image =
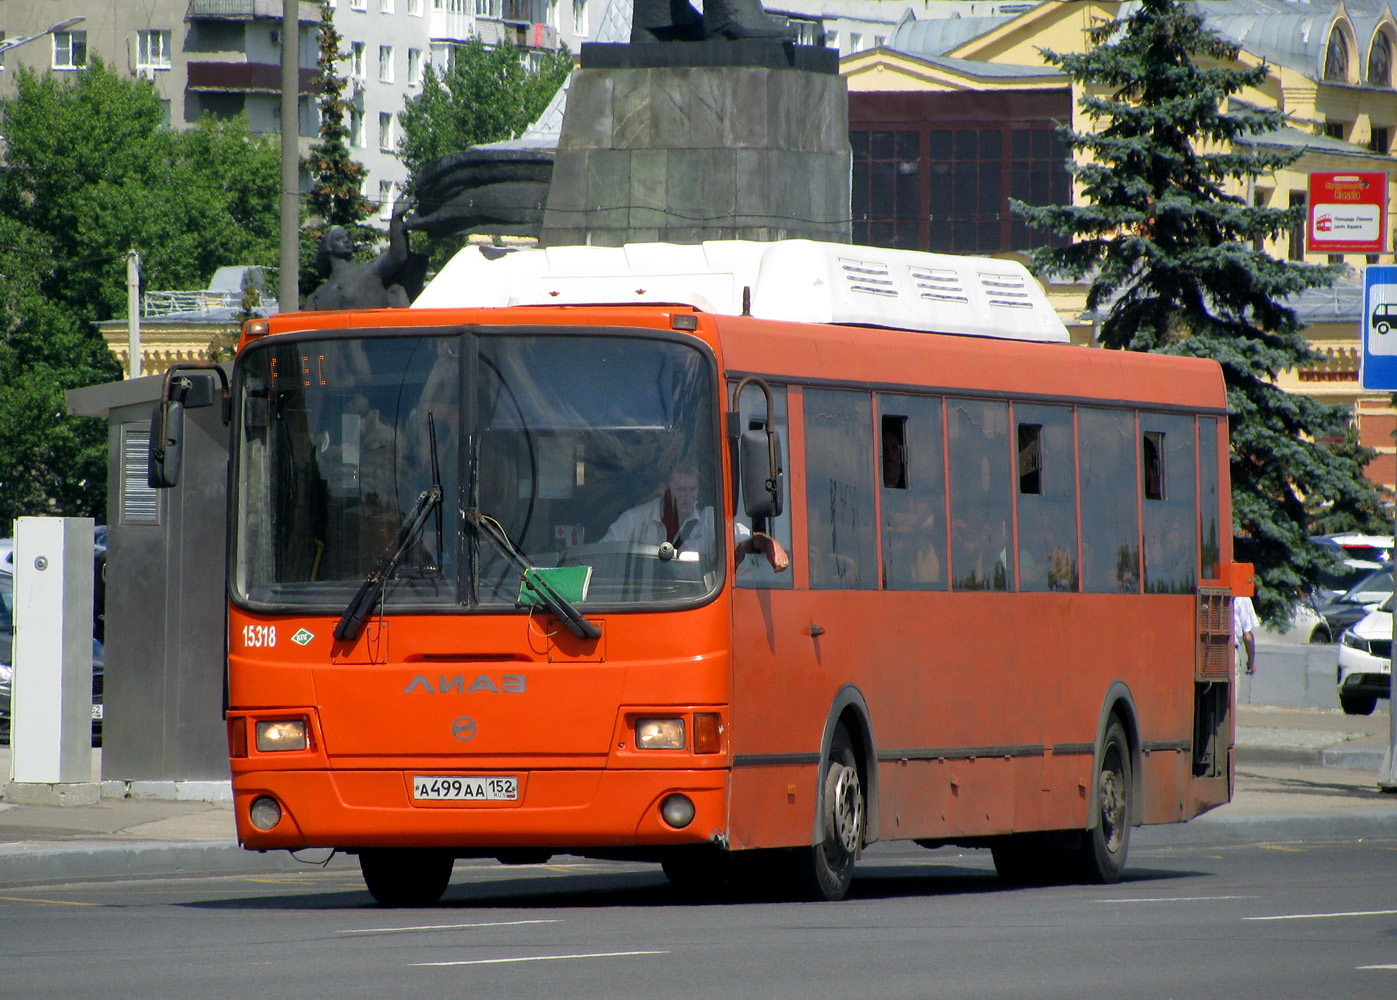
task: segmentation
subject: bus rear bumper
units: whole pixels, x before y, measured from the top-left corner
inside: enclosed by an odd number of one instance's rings
[[[484,854],[504,848],[613,849],[727,842],[728,770],[625,770],[508,771],[519,783],[515,801],[431,801],[414,798],[413,778],[422,775],[440,775],[440,771],[362,770],[283,770],[243,772],[233,778],[234,806],[239,843],[251,850],[311,848],[428,847]],[[688,811],[679,795],[692,804],[693,818],[679,827],[666,820],[664,806],[669,799],[671,819]],[[252,818],[257,815],[263,826],[279,811],[279,817],[268,829],[259,829]]]

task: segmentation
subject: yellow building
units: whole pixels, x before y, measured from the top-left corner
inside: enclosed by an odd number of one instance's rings
[[[1052,130],[1059,121],[1080,132],[1092,127],[1080,110],[1081,89],[1042,54],[1084,52],[1093,26],[1129,12],[1130,4],[1084,0],[1050,0],[1022,13],[948,19],[903,19],[883,47],[847,56],[841,64],[850,92],[850,124],[854,155],[855,240],[950,252],[993,253],[1019,252],[1049,239],[1015,222],[1007,209],[1009,196],[1034,204],[1066,204],[1072,196],[1070,179],[1061,168],[1067,154]],[[1279,208],[1306,204],[1310,172],[1391,171],[1397,130],[1397,96],[1393,73],[1397,18],[1385,0],[1286,2],[1282,0],[1222,0],[1192,4],[1216,34],[1240,47],[1239,64],[1267,67],[1265,82],[1233,100],[1289,114],[1291,126],[1254,139],[1255,145],[1299,152],[1292,165],[1231,192],[1255,204]],[[1363,443],[1381,452],[1368,471],[1380,484],[1397,485],[1393,438],[1397,417],[1386,394],[1362,393],[1357,380],[1363,268],[1366,263],[1397,264],[1390,222],[1385,252],[1365,257],[1305,253],[1303,228],[1264,245],[1273,256],[1317,262],[1344,260],[1353,273],[1332,289],[1315,290],[1294,303],[1323,362],[1308,369],[1282,373],[1281,386],[1353,408]],[[1093,319],[1081,311],[1083,287],[1050,289],[1077,342],[1090,343]]]

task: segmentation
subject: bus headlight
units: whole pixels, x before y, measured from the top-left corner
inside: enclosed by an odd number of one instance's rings
[[[254,827],[262,831],[271,831],[279,822],[282,815],[281,807],[276,800],[268,796],[259,796],[251,805],[249,812],[249,818]]]
[[[306,724],[302,718],[297,720],[262,721],[256,722],[255,733],[256,748],[260,752],[291,751],[304,750],[308,748]]]
[[[635,746],[639,749],[684,749],[686,745],[685,724],[683,718],[645,718],[635,720]]]

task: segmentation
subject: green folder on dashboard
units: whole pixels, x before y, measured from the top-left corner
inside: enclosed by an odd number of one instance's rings
[[[533,577],[540,579],[558,595],[570,603],[585,602],[593,569],[588,565],[571,565],[556,567],[535,567],[525,570],[521,578],[518,606],[547,606],[532,582]]]

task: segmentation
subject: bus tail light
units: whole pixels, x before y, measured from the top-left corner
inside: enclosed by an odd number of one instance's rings
[[[694,752],[704,754],[721,752],[722,747],[721,740],[722,727],[719,714],[713,713],[696,713],[694,717]]]
[[[684,749],[686,745],[685,725],[683,718],[640,718],[635,721],[635,746],[639,749]]]
[[[295,751],[306,750],[308,746],[306,723],[304,719],[295,720],[257,721],[255,728],[256,749],[260,752]]]

